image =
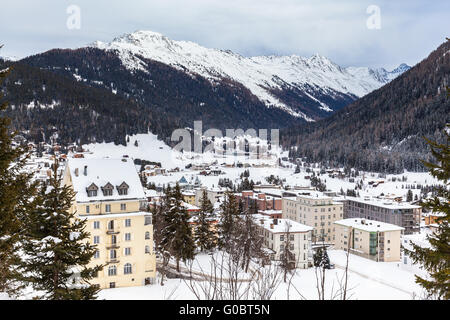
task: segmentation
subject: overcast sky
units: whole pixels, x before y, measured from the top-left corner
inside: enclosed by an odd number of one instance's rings
[[[364,66],[393,68],[403,62],[413,65],[419,62],[444,41],[446,36],[450,36],[450,1],[446,0],[300,0],[110,0],[42,0],[38,1],[22,0],[1,1],[0,42],[4,44],[0,55],[22,57],[55,48],[73,48],[85,45],[96,40],[109,41],[116,36],[138,30],[150,30],[159,32],[172,39],[194,41],[203,46],[231,50],[246,56],[274,54],[279,55],[295,54],[305,56],[318,53],[343,66]],[[67,29],[67,9],[71,4],[80,7],[81,29]],[[366,11],[371,4],[380,7],[380,29],[369,29],[366,22],[375,13]]]

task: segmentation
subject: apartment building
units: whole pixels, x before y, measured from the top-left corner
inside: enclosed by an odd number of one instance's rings
[[[352,253],[375,261],[386,262],[400,261],[401,255],[401,236],[404,228],[396,225],[381,222],[362,218],[349,218],[341,220],[335,222],[336,230],[336,237],[335,248],[343,250],[348,250]]]
[[[225,188],[218,187],[214,187],[212,188],[206,189],[208,199],[210,200],[213,205],[221,200],[219,199],[224,196],[227,189]],[[194,205],[199,206],[200,206],[202,197],[203,197],[203,190],[206,188],[200,188],[195,190],[195,201]]]
[[[282,207],[283,217],[314,228],[312,235],[312,242],[321,242],[334,243],[335,239],[335,227],[333,223],[338,220],[343,219],[344,205],[340,202],[334,201],[333,197],[327,196],[320,192],[314,191],[300,192],[294,197],[283,197]]]
[[[392,224],[405,228],[404,234],[412,234],[420,231],[421,212],[422,210],[420,206],[407,203],[367,197],[361,198],[347,196],[341,200],[344,204],[344,218],[363,218]]]
[[[267,195],[263,192],[257,193],[251,190],[247,190],[240,193],[235,193],[237,200],[242,202],[244,210],[248,210],[252,203],[253,203],[259,211],[274,210],[282,210],[282,198],[275,196]]]
[[[264,240],[264,246],[270,251],[270,260],[282,260],[286,247],[289,246],[289,251],[293,254],[290,258],[292,265],[298,268],[308,268],[312,263],[311,233],[313,228],[288,219],[272,219],[267,216],[258,214],[254,214],[253,217],[258,229]]]
[[[71,210],[81,219],[87,219],[87,230],[91,235],[90,243],[97,245],[97,251],[90,265],[106,265],[90,283],[97,285],[101,288],[109,288],[133,286],[139,286],[151,283],[156,276],[156,260],[154,252],[152,216],[149,212],[143,211],[147,204],[146,196],[132,159],[98,159],[70,158],[66,166],[63,181],[65,185],[72,187],[76,194]]]

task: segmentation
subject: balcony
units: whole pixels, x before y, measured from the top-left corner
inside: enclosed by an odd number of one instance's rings
[[[107,229],[106,233],[109,235],[119,234],[120,232],[121,231],[117,228],[113,229]]]
[[[120,247],[121,246],[117,243],[108,243],[106,246],[106,247],[108,250],[111,249],[119,249]]]
[[[109,258],[106,262],[106,264],[113,264],[118,263],[121,261],[117,258]]]

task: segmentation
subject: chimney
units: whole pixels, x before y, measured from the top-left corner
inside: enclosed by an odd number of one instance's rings
[[[273,229],[274,228],[274,224],[270,224],[270,229]]]
[[[78,177],[79,173],[79,169],[77,168],[75,168],[75,176]]]
[[[85,165],[84,168],[84,175],[87,176],[87,165]]]

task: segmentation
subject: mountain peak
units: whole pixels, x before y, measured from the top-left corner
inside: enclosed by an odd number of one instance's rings
[[[391,71],[391,73],[402,73],[410,69],[412,67],[404,63],[403,63],[398,66],[398,67]]]

